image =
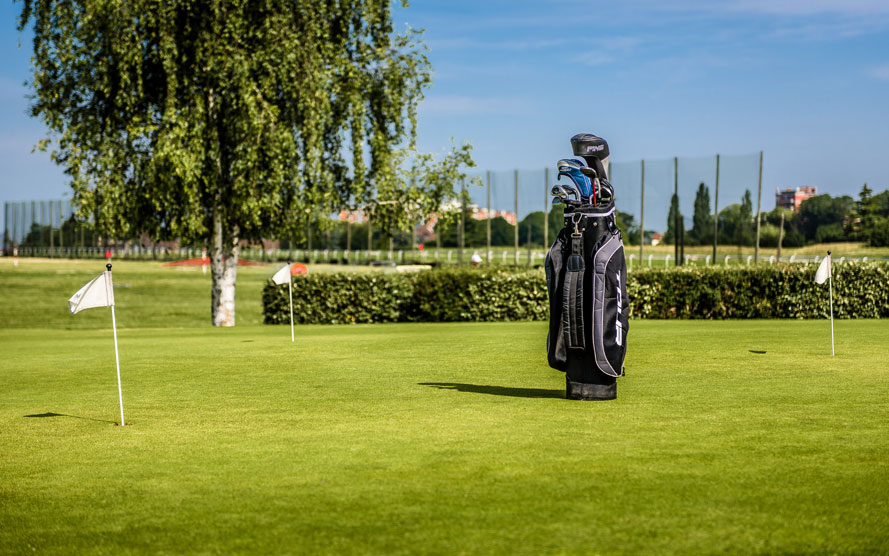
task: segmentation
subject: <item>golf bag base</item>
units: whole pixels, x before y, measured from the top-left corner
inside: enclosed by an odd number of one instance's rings
[[[583,382],[573,382],[566,375],[566,398],[571,400],[592,401],[603,401],[616,399],[617,395],[616,388],[616,382],[613,378],[611,384],[595,384]]]
[[[590,361],[583,357],[574,355],[569,356],[565,370],[566,376],[566,398],[576,400],[611,400],[617,397],[616,383],[617,379],[596,370],[594,361]]]

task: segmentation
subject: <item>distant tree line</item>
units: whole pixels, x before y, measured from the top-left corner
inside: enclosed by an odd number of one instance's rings
[[[760,245],[764,247],[774,247],[778,245],[783,212],[783,231],[780,244],[787,247],[798,247],[812,243],[826,243],[848,241],[864,242],[871,246],[889,246],[889,190],[875,195],[865,183],[856,200],[849,196],[832,197],[828,194],[817,195],[804,200],[796,212],[778,207],[769,212],[763,213],[760,229]],[[746,190],[739,203],[731,204],[718,211],[718,243],[742,246],[753,246],[755,242],[756,221],[750,191]],[[702,182],[696,192],[691,228],[685,230],[685,245],[712,245],[714,231],[709,188]],[[678,201],[674,195],[670,209],[664,243],[674,244]],[[685,223],[685,217],[679,212],[679,221]]]

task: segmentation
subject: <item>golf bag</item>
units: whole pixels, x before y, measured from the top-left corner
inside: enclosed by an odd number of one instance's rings
[[[568,177],[572,183],[553,187],[553,193],[565,207],[565,223],[548,253],[545,264],[550,310],[550,319],[547,340],[547,355],[549,366],[566,373],[566,394],[569,399],[604,400],[616,398],[616,378],[623,375],[623,366],[627,345],[629,306],[626,289],[627,271],[621,233],[616,224],[612,187],[607,178],[608,147],[603,139],[586,133],[572,138],[573,151],[582,159],[564,159],[559,162],[559,178]]]

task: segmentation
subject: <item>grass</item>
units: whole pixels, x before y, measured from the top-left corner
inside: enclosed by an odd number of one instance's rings
[[[829,356],[829,324],[824,321],[632,321],[627,369],[614,402],[588,403],[565,401],[563,375],[546,367],[543,346],[545,323],[301,326],[293,344],[286,326],[257,326],[260,286],[273,268],[240,269],[237,328],[215,330],[208,325],[209,288],[203,275],[141,263],[115,263],[117,297],[124,400],[128,426],[120,428],[108,310],[95,308],[72,317],[50,314],[95,273],[95,262],[0,266],[0,283],[6,293],[0,307],[0,424],[0,553],[89,554],[273,554],[885,554],[889,549],[889,379],[886,352],[889,324],[882,321],[838,321],[836,358]]]

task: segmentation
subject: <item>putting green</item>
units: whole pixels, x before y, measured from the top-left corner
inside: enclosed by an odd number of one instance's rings
[[[246,325],[224,330],[190,322],[180,328],[125,326],[119,334],[127,427],[120,428],[109,310],[93,309],[41,329],[24,313],[0,313],[0,424],[0,553],[117,554],[122,553],[511,554],[885,553],[889,548],[889,360],[886,355],[889,322],[837,321],[837,357],[830,357],[828,321],[631,321],[627,375],[618,382],[618,399],[609,403],[565,401],[563,375],[545,367],[545,323],[298,326],[293,344],[287,326]],[[40,283],[27,286],[3,266],[0,284],[16,284],[19,303],[64,307],[68,294],[48,301]],[[142,282],[134,273],[131,290],[119,290],[118,319],[152,323],[151,304],[124,304]],[[203,297],[178,308],[187,318],[210,301]],[[186,291],[202,289],[183,278]]]

